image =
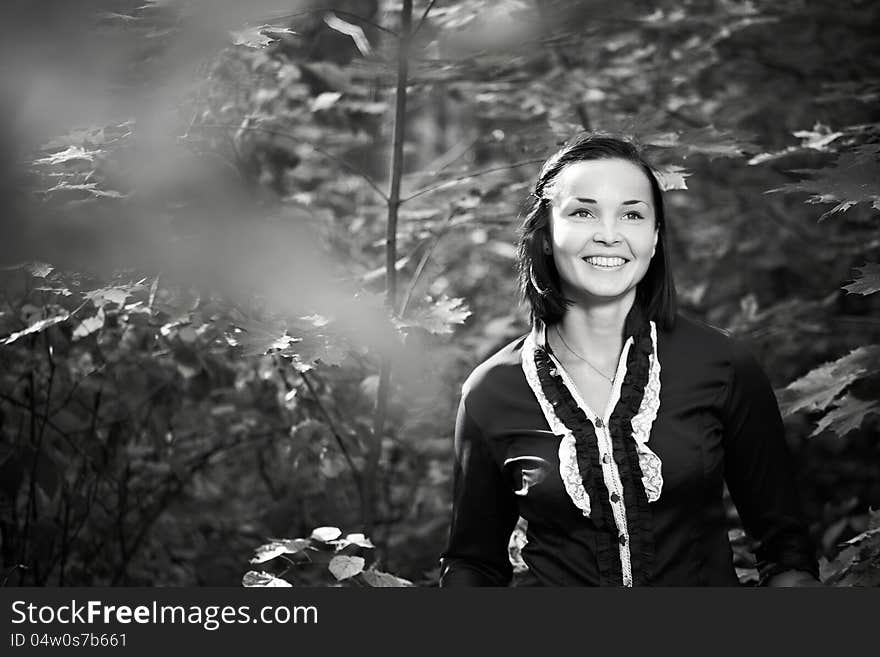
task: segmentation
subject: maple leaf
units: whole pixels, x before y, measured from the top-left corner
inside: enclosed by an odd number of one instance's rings
[[[349,354],[349,347],[344,337],[330,330],[331,319],[317,314],[301,317],[286,327],[281,319],[262,321],[251,318],[243,319],[226,338],[229,344],[242,347],[244,354],[248,356],[256,356],[272,352],[293,359],[293,364],[298,369],[308,371],[317,360],[327,365],[340,365]]]
[[[851,283],[841,288],[845,290],[849,293],[855,293],[865,295],[871,294],[880,290],[880,264],[872,263],[867,263],[862,267],[857,267],[856,270],[860,272]]]
[[[284,350],[280,353],[287,355],[294,355],[304,365],[309,366],[318,361],[326,365],[341,365],[347,357],[349,351],[342,337],[323,333],[311,332],[299,332],[302,337],[298,339],[295,344]]]
[[[764,193],[781,192],[785,193],[806,192],[810,195],[806,203],[837,203],[834,208],[824,213],[819,218],[820,222],[834,213],[843,212],[861,202],[871,202],[874,208],[880,210],[880,163],[877,158],[880,153],[880,145],[867,145],[846,152],[840,153],[832,166],[820,169],[793,170],[792,172],[813,177],[768,190]]]
[[[99,308],[109,302],[122,306],[126,300],[138,286],[127,286],[125,287],[109,287],[97,289],[86,293],[84,296],[92,300],[93,304]]]
[[[838,586],[856,586],[875,587],[880,585],[880,570],[875,565],[880,559],[880,529],[870,527],[868,530],[842,544],[842,549],[832,561],[821,564],[821,573],[823,582],[827,585]]]
[[[53,266],[46,263],[34,262],[26,267],[33,277],[46,278],[54,270]]]
[[[865,416],[872,413],[880,412],[880,403],[874,400],[861,400],[848,394],[839,400],[838,404],[821,419],[812,433],[811,437],[817,436],[827,430],[831,430],[839,437],[843,437],[851,431],[859,429]]]
[[[270,45],[285,36],[296,35],[295,31],[290,29],[274,27],[272,25],[263,25],[246,28],[242,30],[230,32],[234,45],[242,45],[247,47],[259,49]]]
[[[692,174],[682,167],[677,165],[670,165],[653,170],[662,190],[666,191],[671,190],[688,190],[685,178]]]
[[[812,370],[805,375],[791,383],[780,392],[779,399],[783,415],[787,416],[801,410],[814,410],[828,408],[840,394],[852,383],[866,374],[880,371],[880,345],[871,345],[856,348],[848,354],[834,361],[826,363]]]
[[[467,307],[463,298],[450,298],[444,295],[440,299],[414,311],[409,317],[395,322],[398,328],[418,327],[435,334],[449,334],[453,332],[452,324],[462,324],[472,313]]]
[[[96,150],[87,150],[81,147],[73,145],[64,150],[34,161],[35,164],[43,164],[50,165],[67,164],[73,162],[82,162],[91,163],[100,152]]]
[[[703,154],[712,159],[719,157],[739,157],[745,153],[758,150],[757,146],[753,143],[754,136],[749,133],[731,130],[719,130],[712,125],[701,128],[681,131],[660,131],[641,136],[640,141],[645,144],[656,147],[667,149],[684,157],[693,154]]]
[[[831,151],[827,146],[845,133],[837,131],[832,131],[830,127],[818,122],[809,130],[802,130],[793,132],[792,135],[801,139],[801,144],[797,146],[789,146],[782,150],[770,153],[763,153],[754,156],[748,161],[748,165],[754,165],[769,161],[779,159],[797,153],[803,153],[809,150],[824,152]]]

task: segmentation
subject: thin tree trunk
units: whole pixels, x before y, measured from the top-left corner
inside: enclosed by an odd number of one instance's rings
[[[400,203],[400,186],[403,169],[403,149],[405,133],[409,43],[412,19],[412,0],[403,0],[398,58],[398,69],[389,190],[386,241],[386,306],[392,314],[396,305],[397,282],[395,265],[397,258],[396,238],[398,214]],[[375,524],[377,477],[390,391],[392,361],[390,353],[382,354],[372,437],[364,469],[362,498],[364,506],[363,511],[364,531],[368,536]]]

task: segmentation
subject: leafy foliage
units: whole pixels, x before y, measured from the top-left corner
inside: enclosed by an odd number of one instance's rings
[[[839,436],[844,436],[851,431],[859,429],[865,416],[870,413],[880,412],[880,404],[874,400],[861,400],[850,395],[846,395],[837,401],[834,407],[820,420],[811,436],[817,435],[826,429],[830,429]]]
[[[767,191],[772,192],[807,192],[811,194],[806,202],[813,203],[838,203],[831,209],[819,216],[820,221],[836,213],[845,211],[861,202],[870,202],[875,210],[880,210],[880,185],[877,181],[880,177],[879,146],[862,146],[849,151],[840,153],[832,166],[817,170],[800,170],[795,173],[813,175],[812,179],[790,184]]]
[[[867,373],[874,373],[875,364],[880,353],[880,346],[858,348],[838,359],[813,370],[803,377],[791,383],[786,389],[791,395],[787,400],[783,400],[783,413],[790,414],[803,409],[824,409],[831,405],[840,393],[852,384],[857,378]]]
[[[367,559],[359,554],[375,548],[370,540],[360,533],[349,534],[342,538],[340,528],[325,526],[314,529],[308,539],[276,540],[258,547],[250,563],[260,564],[280,559],[281,572],[276,575],[264,572],[247,571],[243,579],[243,586],[290,586],[289,578],[299,585],[394,587],[412,586],[412,582],[378,570],[373,566],[366,568]]]
[[[787,415],[803,410],[818,410],[827,411],[811,435],[816,436],[828,428],[841,437],[860,427],[865,416],[880,409],[880,405],[874,400],[863,400],[848,394],[839,399],[840,395],[855,382],[867,376],[873,376],[880,372],[880,344],[867,347],[859,347],[843,357],[814,369],[807,374],[788,385],[780,394],[780,403],[783,413]]]

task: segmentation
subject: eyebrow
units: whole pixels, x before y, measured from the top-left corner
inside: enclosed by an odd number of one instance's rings
[[[579,197],[575,197],[577,201],[590,204],[599,204],[595,199]],[[647,202],[636,199],[635,199],[622,202],[621,205],[631,205],[641,203],[648,205]]]

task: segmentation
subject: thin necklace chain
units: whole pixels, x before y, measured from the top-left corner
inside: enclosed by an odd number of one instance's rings
[[[557,326],[554,326],[555,331],[562,343],[568,351],[572,353],[575,357],[584,362],[590,367],[613,385],[616,377],[616,372],[614,377],[609,377],[589,361],[576,352],[570,347],[562,336],[557,324]]]

